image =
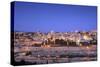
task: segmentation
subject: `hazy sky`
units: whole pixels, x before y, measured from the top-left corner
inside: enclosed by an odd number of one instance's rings
[[[64,32],[77,30],[86,31],[93,30],[97,29],[97,10],[96,6],[78,6],[68,5],[46,4],[39,3],[23,2],[15,2],[15,9],[14,24],[14,30],[17,31],[35,32],[36,31],[47,32],[53,30],[57,32]]]

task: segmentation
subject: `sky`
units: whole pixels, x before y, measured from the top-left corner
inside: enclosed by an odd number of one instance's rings
[[[44,32],[48,32],[52,30],[56,32],[65,32],[78,30],[81,31],[87,31],[96,30],[97,28],[97,7],[95,6],[85,6],[73,5],[53,4],[43,3],[39,3],[23,2],[15,2],[14,11],[14,31],[18,31],[31,32],[38,32],[36,31]]]

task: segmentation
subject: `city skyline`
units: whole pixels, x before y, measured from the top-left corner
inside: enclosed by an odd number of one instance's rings
[[[97,7],[95,6],[89,6],[77,5],[59,4],[41,3],[27,2],[13,1],[15,2],[11,2],[11,64],[16,66],[21,65],[34,65],[43,64],[62,63],[80,62],[85,61],[97,61],[97,46],[98,42],[97,33]]]
[[[39,3],[22,2],[15,2],[14,9],[15,7],[14,14],[15,14],[14,19],[14,31],[18,31],[31,32],[39,31],[42,32],[48,32],[52,30],[56,32],[65,32],[78,30],[79,31],[84,31],[97,30],[97,7],[95,6],[88,6],[72,5],[67,5],[59,4],[61,5],[55,4]]]

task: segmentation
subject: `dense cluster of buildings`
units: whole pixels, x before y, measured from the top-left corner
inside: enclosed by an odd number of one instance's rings
[[[96,54],[97,56],[96,52],[97,38],[97,33],[96,31],[82,32],[78,31],[72,32],[56,32],[52,31],[50,32],[45,33],[41,32],[14,32],[14,58],[16,63],[21,63],[26,64],[24,63],[39,64],[49,63],[62,62],[78,61],[91,60],[96,60]],[[88,49],[87,47],[91,46],[92,47]],[[71,56],[71,60],[70,58]],[[87,59],[84,59],[85,58]]]
[[[35,46],[49,46],[47,47],[51,46],[55,46],[59,45],[62,46],[60,45],[64,46],[62,45],[66,46],[69,45],[69,47],[72,43],[72,45],[76,45],[80,46],[85,44],[89,44],[94,45],[92,44],[96,45],[97,43],[97,32],[96,31],[82,32],[74,31],[76,32],[56,32],[52,31],[47,33],[37,32],[14,32],[14,45],[19,45],[20,43],[20,45]]]

